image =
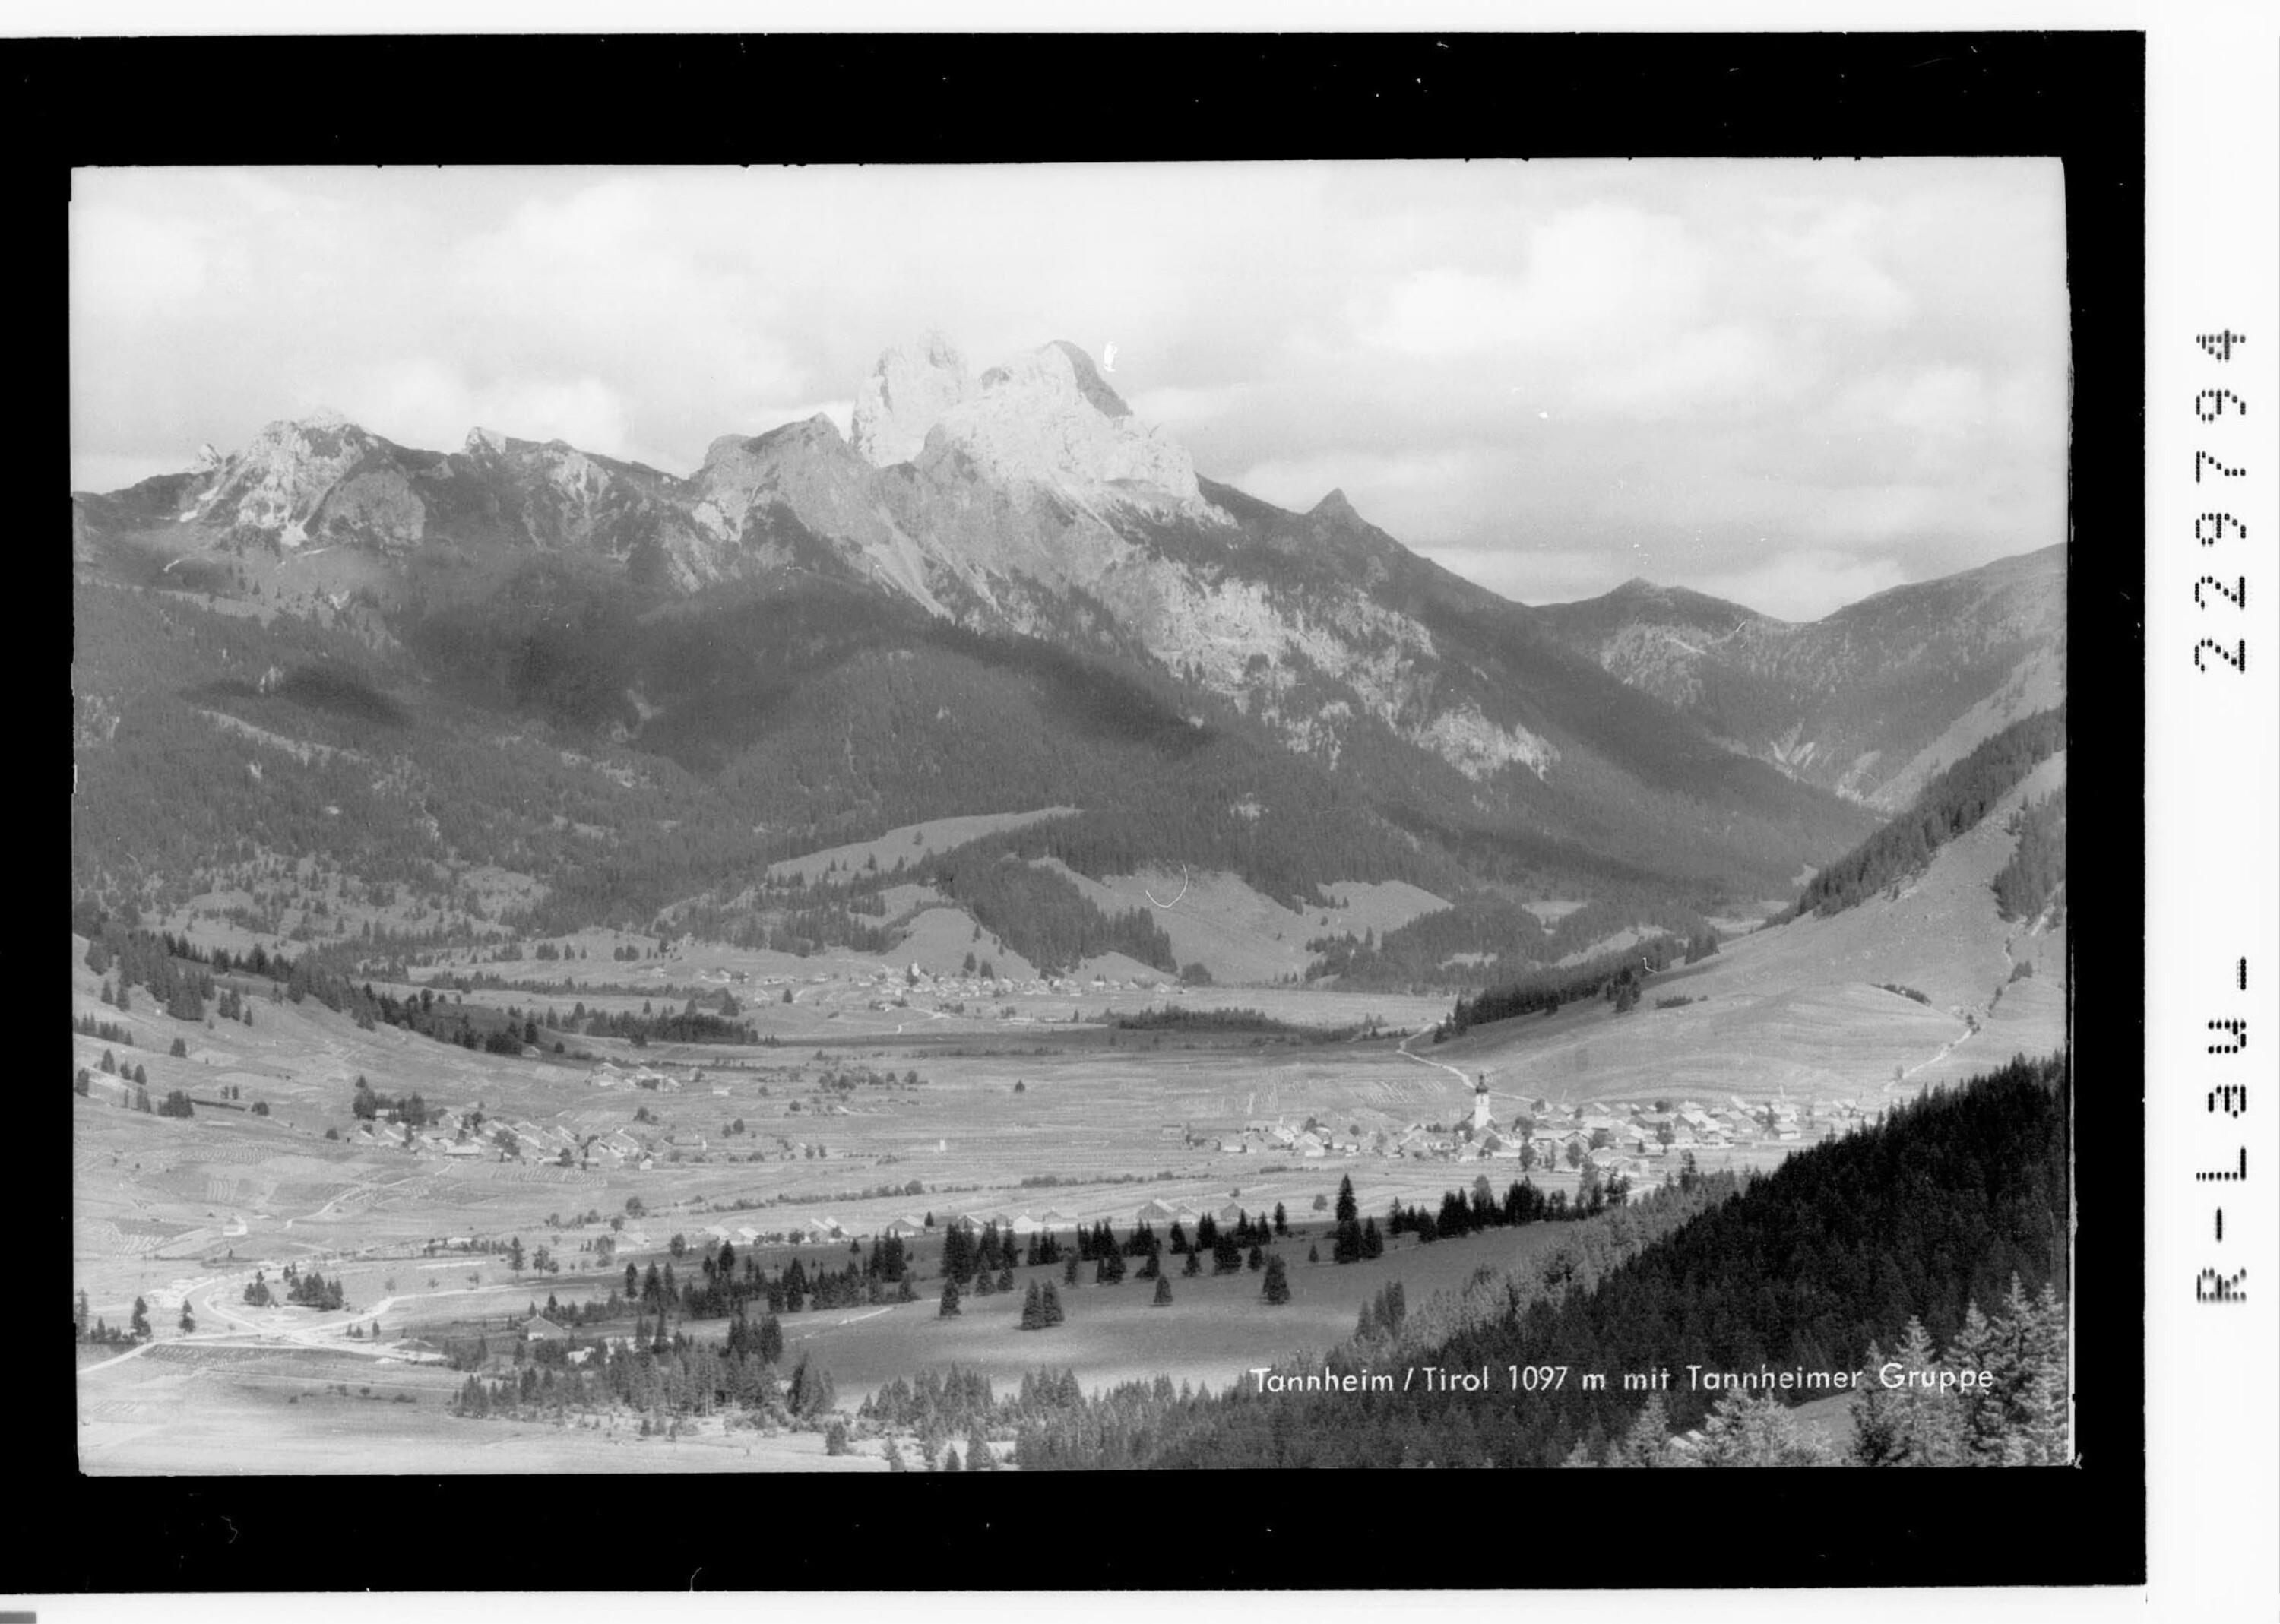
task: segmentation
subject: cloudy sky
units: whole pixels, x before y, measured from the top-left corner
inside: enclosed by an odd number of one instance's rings
[[[857,386],[884,345],[938,327],[979,367],[1056,337],[1116,353],[1112,383],[1191,451],[1200,472],[1297,509],[1341,487],[1367,519],[1455,571],[1525,603],[1591,596],[1635,575],[1706,590],[1790,619],[2063,539],[2068,359],[2060,170],[2050,159],[1443,163],[762,170],[112,170],[79,173],[72,208],[72,488],[104,490],[189,466],[201,441],[234,450],[268,421],[328,405],[398,443],[451,450],[477,425],[690,473],[712,439],[826,411],[844,425]]]

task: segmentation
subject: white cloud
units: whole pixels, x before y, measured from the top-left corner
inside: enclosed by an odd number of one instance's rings
[[[1772,335],[1733,322],[1683,334],[1640,356],[1630,365],[1596,368],[1583,377],[1575,398],[1583,410],[1649,420],[1679,419],[1706,411],[1756,410],[1793,399],[1814,381],[1817,368],[1810,359],[1785,354]]]
[[[124,208],[84,204],[73,209],[70,235],[71,290],[74,319],[90,324],[138,322],[150,318],[181,314],[206,287],[212,254],[209,233],[190,223]]]
[[[1471,358],[1494,365],[1503,350],[1534,351],[1617,364],[1639,358],[1698,318],[1707,284],[1702,252],[1678,221],[1624,206],[1592,205],[1561,212],[1529,233],[1525,265],[1513,272],[1437,266],[1414,273],[1393,285],[1377,310],[1355,312],[1360,338],[1371,346],[1422,358]]]

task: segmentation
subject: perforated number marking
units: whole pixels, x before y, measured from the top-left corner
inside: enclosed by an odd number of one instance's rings
[[[2245,416],[2246,404],[2229,389],[2203,389],[2195,396],[2194,408],[2197,415],[2204,421],[2215,421],[2225,413],[2228,400],[2235,415]]]
[[[2204,609],[2210,606],[2201,594],[2204,588],[2211,588],[2238,608],[2245,609],[2245,577],[2239,578],[2236,588],[2230,590],[2215,576],[2203,575],[2196,582],[2194,591],[2197,604]]]
[[[2209,546],[2224,538],[2226,525],[2231,525],[2238,539],[2245,539],[2248,533],[2245,526],[2231,514],[2223,512],[2205,512],[2197,516],[2194,525],[2194,534],[2202,545]],[[2214,527],[2214,534],[2207,533],[2204,527]]]
[[[2196,484],[2201,482],[2206,470],[2212,469],[2227,479],[2245,477],[2247,472],[2245,467],[2231,467],[2207,452],[2196,450],[2195,476]]]
[[[2222,1170],[2197,1172],[2194,1176],[2198,1181],[2245,1181],[2247,1175],[2247,1162],[2245,1146],[2239,1149],[2237,1168]]]
[[[2196,1281],[2196,1296],[2201,1301],[2238,1302],[2245,1300],[2245,1281],[2246,1272],[2245,1268],[2225,1276],[2214,1268],[2202,1270]]]
[[[2245,639],[2238,641],[2236,651],[2228,651],[2213,639],[2202,638],[2196,645],[2193,657],[2196,668],[2205,671],[2211,668],[2205,664],[2202,657],[2205,650],[2212,653],[2238,672],[2245,673]]]
[[[2227,1274],[2212,1267],[2201,1269],[2195,1278],[2195,1299],[2204,1303],[2230,1304],[2245,1302],[2245,1267]],[[2235,1017],[2207,1020],[2206,1029],[2220,1038],[2206,1047],[2210,1056],[2238,1056],[2247,1046],[2247,1020]],[[2209,1089],[2206,1096],[2207,1112],[2238,1119],[2245,1114],[2250,1101],[2246,1084],[2222,1084]],[[2232,1166],[2194,1172],[2195,1181],[2206,1183],[2245,1182],[2248,1174],[2246,1147],[2239,1147]],[[2221,1246],[2225,1241],[2224,1212],[2220,1205],[2213,1212],[2214,1242]],[[2238,958],[2235,980],[2238,991],[2247,990],[2248,967],[2246,957]]]

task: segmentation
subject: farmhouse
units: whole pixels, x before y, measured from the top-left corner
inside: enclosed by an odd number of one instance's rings
[[[922,1235],[925,1229],[923,1219],[906,1215],[890,1221],[883,1228],[882,1234],[891,1238],[912,1239]]]
[[[571,1338],[572,1332],[541,1315],[528,1320],[520,1328],[520,1336],[524,1341],[566,1342]]]

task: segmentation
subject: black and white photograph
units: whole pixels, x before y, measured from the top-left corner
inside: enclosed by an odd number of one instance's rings
[[[2051,157],[1921,157],[666,166],[92,166],[73,173],[70,213],[72,1228],[78,1465],[89,1476],[950,1472],[1269,1467],[2056,1466],[2076,1459],[2068,691],[2071,379],[2065,172]]]

